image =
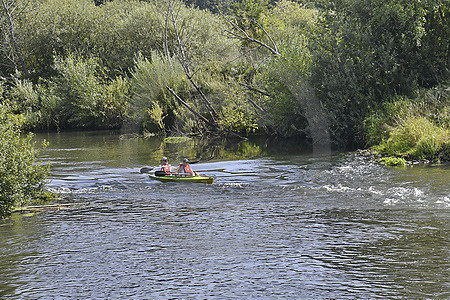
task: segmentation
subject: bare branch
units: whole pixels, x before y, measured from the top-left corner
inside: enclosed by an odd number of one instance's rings
[[[6,19],[8,29],[7,34],[5,31],[5,37],[11,51],[11,56],[7,55],[12,62],[13,62],[15,66],[17,65],[15,56],[17,56],[18,64],[20,64],[24,73],[26,78],[27,78],[29,74],[25,62],[23,55],[19,48],[16,37],[15,32],[14,19],[12,13],[17,6],[12,6],[13,2],[9,2],[9,3],[5,0],[1,0],[4,12]]]
[[[194,109],[189,105],[175,93],[175,91],[170,88],[171,87],[166,86],[167,90],[183,105],[197,117],[207,124],[212,127],[216,127],[217,125],[213,123],[206,118]]]
[[[273,48],[276,52],[276,54],[277,52],[279,56],[280,55],[278,51],[278,49],[276,45],[276,44],[272,38],[262,25],[255,21],[254,21],[261,30],[263,30],[263,31],[268,38],[271,42],[273,46]]]
[[[197,117],[214,130],[216,131],[220,131],[218,124],[210,121],[194,109],[176,94],[170,87],[166,86],[166,87],[171,94],[183,105]],[[224,128],[221,130],[227,133],[231,136],[242,140],[246,140],[247,139],[243,137],[228,129]]]
[[[242,86],[252,91],[257,92],[265,96],[272,97],[270,94],[259,89],[251,86],[244,83],[238,83]],[[268,113],[264,108],[260,106],[249,97],[247,99],[254,107],[265,115],[269,114]]]
[[[214,123],[219,115],[218,114],[210,102],[204,94],[193,78],[194,73],[193,73],[188,60],[184,46],[181,39],[179,28],[177,24],[178,15],[179,11],[175,16],[173,6],[171,0],[168,1],[169,7],[169,12],[174,30],[175,35],[178,47],[178,52],[177,57],[188,79],[197,91],[199,93],[200,97],[207,107]]]
[[[259,93],[265,96],[271,97],[272,99],[272,95],[269,94],[269,93],[252,86],[248,85],[244,83],[238,83],[242,86],[252,91],[258,92]]]
[[[264,28],[262,28],[264,27],[254,20],[251,21],[257,24],[259,28],[261,28],[272,44],[272,46],[270,46],[262,41],[258,39],[256,39],[248,35],[248,33],[242,28],[230,19],[221,13],[220,13],[223,18],[235,29],[240,33],[238,33],[227,29],[223,30],[229,34],[230,34],[230,37],[255,43],[267,49],[275,56],[281,56],[274,41],[269,34]]]

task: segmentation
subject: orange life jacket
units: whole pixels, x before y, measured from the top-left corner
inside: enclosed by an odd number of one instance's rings
[[[162,165],[161,170],[162,171],[163,171],[167,174],[171,174],[171,165],[169,164],[165,165]]]
[[[185,166],[182,164],[180,164],[180,165],[184,171],[184,173],[192,173],[193,175],[193,172],[191,166],[189,164],[186,166]]]

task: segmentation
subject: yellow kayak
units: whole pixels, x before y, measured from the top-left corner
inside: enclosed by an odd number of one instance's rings
[[[214,180],[214,178],[212,177],[200,176],[201,175],[193,176],[178,176],[174,175],[158,176],[152,174],[148,177],[164,182],[184,182],[203,183],[212,184]]]

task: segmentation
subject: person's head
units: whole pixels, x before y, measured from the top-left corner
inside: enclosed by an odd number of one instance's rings
[[[164,164],[168,164],[168,158],[167,157],[163,157],[161,160],[161,163]]]
[[[189,160],[186,158],[183,159],[183,164],[186,165],[190,164],[189,163]]]

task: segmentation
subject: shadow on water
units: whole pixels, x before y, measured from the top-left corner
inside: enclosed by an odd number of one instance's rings
[[[195,152],[195,157],[201,158],[203,160],[234,160],[251,159],[269,156],[270,155],[296,155],[312,153],[312,147],[306,140],[298,138],[284,139],[261,137],[255,136],[257,137],[252,137],[245,141],[221,140],[214,141],[206,140],[198,140],[191,145]]]

